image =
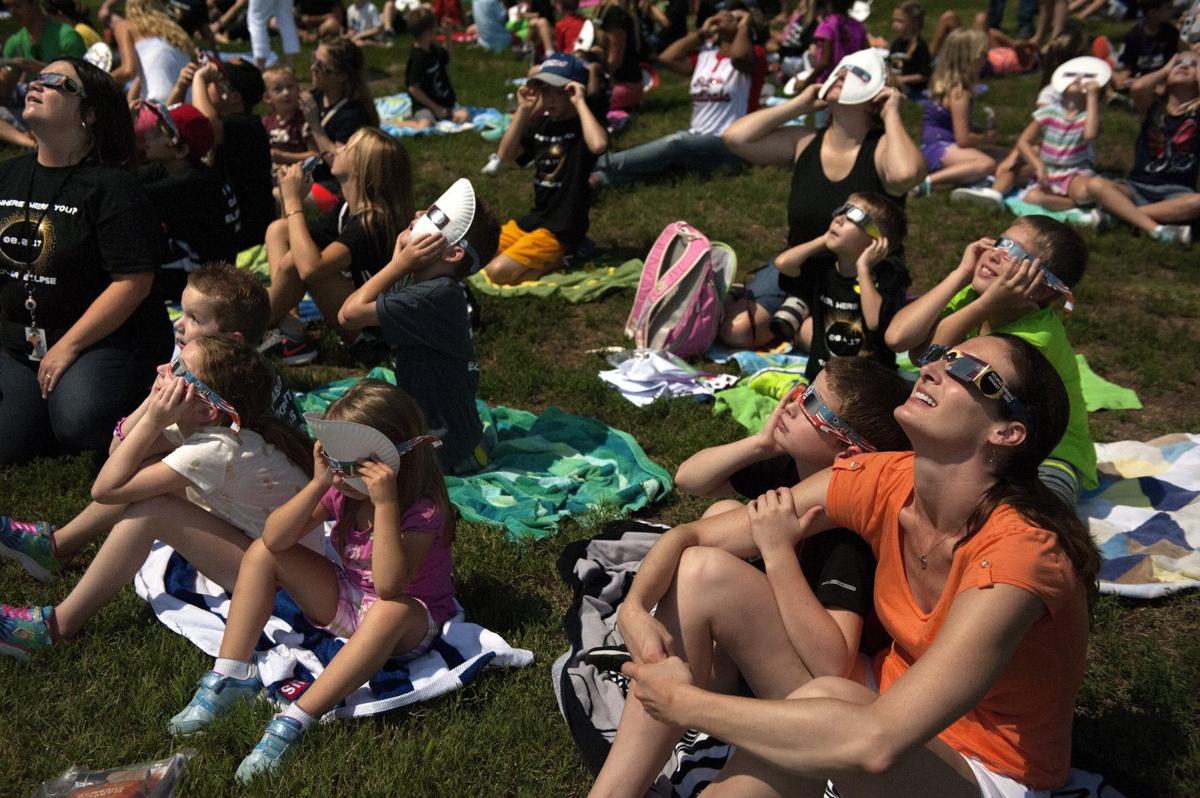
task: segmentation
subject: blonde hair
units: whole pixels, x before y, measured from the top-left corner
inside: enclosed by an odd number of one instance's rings
[[[404,230],[415,215],[410,162],[406,149],[399,140],[374,127],[364,127],[355,132],[345,144],[351,159],[351,170],[357,179],[353,185],[356,195],[354,199],[367,231],[382,240],[392,242]]]
[[[933,72],[930,84],[930,93],[933,99],[940,103],[955,88],[960,88],[970,94],[976,81],[981,60],[986,56],[988,44],[987,34],[980,31],[960,28],[950,33],[939,51],[937,65]]]
[[[262,70],[262,76],[265,82],[271,76],[278,75],[285,76],[290,78],[298,83],[298,78],[290,67],[282,64],[277,64],[272,66],[267,67]]]
[[[394,443],[401,443],[428,432],[423,412],[418,404],[400,388],[380,380],[364,379],[328,407],[324,419],[355,422],[374,428]],[[429,499],[437,505],[445,521],[444,533],[447,543],[452,542],[454,526],[453,517],[444,480],[434,447],[428,444],[420,444],[402,456],[397,470],[398,504],[405,510],[421,499]],[[344,534],[335,528],[335,544],[339,552],[344,544]]]
[[[193,47],[192,38],[167,14],[164,4],[159,0],[126,0],[126,16],[142,36],[161,38],[174,48],[190,55]]]

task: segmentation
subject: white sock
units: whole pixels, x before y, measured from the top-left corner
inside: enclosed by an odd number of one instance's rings
[[[213,670],[221,675],[240,680],[244,680],[257,676],[257,667],[253,662],[219,657],[214,662]]]
[[[293,702],[284,710],[279,715],[296,721],[300,723],[303,729],[307,730],[310,725],[316,722],[317,718],[300,708],[297,703]]]

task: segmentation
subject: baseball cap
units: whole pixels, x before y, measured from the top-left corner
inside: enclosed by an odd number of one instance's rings
[[[169,113],[178,133],[179,139],[188,145],[190,157],[197,159],[202,158],[208,153],[214,144],[215,134],[210,120],[193,105],[186,103],[180,103],[169,108]]]
[[[573,55],[564,53],[556,53],[544,60],[535,74],[531,76],[529,80],[536,80],[560,88],[565,86],[570,82],[576,82],[586,85],[588,78],[588,70],[581,61]]]

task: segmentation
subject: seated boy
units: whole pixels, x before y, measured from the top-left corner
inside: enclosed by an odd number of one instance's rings
[[[136,174],[150,196],[166,235],[167,250],[162,259],[163,269],[158,281],[168,299],[179,300],[188,272],[207,262],[220,260],[229,261],[236,257],[235,241],[237,214],[230,211],[230,203],[236,203],[230,187],[202,161],[214,141],[212,125],[194,106],[183,102],[168,109],[159,102],[143,102],[136,108],[135,131],[137,147],[143,163]]]
[[[870,677],[867,658],[887,644],[887,637],[873,614],[874,557],[869,545],[853,532],[834,529],[807,540],[797,554],[800,574],[760,573],[728,553],[697,546],[681,557],[672,588],[656,610],[655,619],[667,627],[677,651],[707,649],[710,636],[718,653],[712,657],[712,686],[729,691],[738,688],[730,672],[735,664],[754,694],[761,698],[784,696],[807,678],[855,673]],[[681,491],[707,497],[727,496],[735,492],[752,498],[793,485],[844,456],[870,450],[891,451],[910,449],[908,440],[893,417],[893,410],[910,396],[910,387],[899,374],[867,358],[834,358],[807,389],[799,386],[782,400],[761,432],[736,442],[703,450],[680,465],[675,481]],[[671,730],[648,718],[631,697],[626,703],[614,745],[593,789],[593,794],[643,794],[668,757]],[[771,522],[761,497],[749,506],[751,525]],[[731,500],[713,503],[704,516],[722,513],[740,506]],[[762,657],[762,644],[780,643],[774,654]],[[627,601],[619,610],[622,617],[639,611]],[[737,606],[709,597],[738,595]],[[745,648],[751,638],[759,648],[752,653]],[[703,629],[706,636],[697,643],[696,632]],[[762,629],[762,638],[747,630]],[[786,592],[788,603],[775,597]]]
[[[574,252],[587,234],[591,196],[588,179],[598,156],[607,150],[608,135],[587,104],[586,86],[589,76],[586,66],[571,54],[556,54],[543,62],[538,70],[518,91],[518,107],[497,151],[501,162],[534,163],[534,206],[530,213],[518,220],[511,219],[502,227],[499,246],[500,253],[486,265],[486,276],[496,284],[513,284],[535,279],[562,264],[563,257]]]
[[[479,373],[469,317],[466,288],[461,281],[496,252],[499,225],[488,208],[475,196],[469,182],[462,178],[398,237],[393,258],[346,300],[339,313],[339,322],[352,330],[379,326],[394,356],[397,385],[415,399],[425,413],[431,433],[443,439],[438,457],[446,474],[462,474],[477,470],[487,459],[481,447],[482,429],[475,403]]]
[[[457,104],[455,92],[451,84],[447,67],[450,60],[449,52],[437,43],[437,22],[433,12],[429,7],[421,6],[407,16],[408,28],[413,37],[413,46],[408,58],[405,71],[407,90],[413,101],[413,125],[419,127],[430,127],[438,121],[445,120],[461,123],[469,121],[470,117],[466,109]]]
[[[260,340],[266,329],[269,306],[266,288],[249,272],[220,262],[207,264],[189,274],[182,292],[182,313],[173,324],[177,352],[199,336],[221,336],[253,344]],[[46,522],[24,522],[0,515],[0,556],[17,561],[34,577],[46,583],[56,579],[64,566],[90,542],[110,530],[123,511],[125,505],[107,505],[91,502],[82,512],[59,529]],[[272,416],[283,422],[303,431],[303,421],[280,377],[276,373],[271,396]]]
[[[731,300],[721,332],[724,342],[740,347],[761,343],[761,328],[766,326],[775,337],[796,342],[809,354],[806,375],[810,381],[832,358],[843,356],[870,357],[894,369],[896,356],[884,343],[884,333],[905,298],[905,290],[912,282],[902,261],[887,256],[901,250],[907,227],[904,209],[884,195],[869,192],[852,194],[836,212],[826,233],[816,239],[796,245],[777,256],[773,265],[761,270],[747,286],[748,298]],[[770,312],[769,325],[761,323]],[[750,314],[757,316],[752,326]]]
[[[1048,216],[1021,216],[998,239],[983,238],[968,245],[958,266],[942,282],[898,312],[886,334],[886,343],[895,351],[909,350],[915,361],[931,345],[953,346],[977,335],[1009,333],[1029,341],[1047,357],[1061,376],[1070,400],[1070,414],[1066,433],[1041,468],[1041,480],[1072,507],[1076,504],[1080,487],[1093,488],[1097,485],[1095,449],[1090,434],[1078,367],[1069,339],[1053,304],[1060,294],[1066,297],[1066,310],[1073,308],[1072,288],[1084,277],[1089,250],[1078,232]]]

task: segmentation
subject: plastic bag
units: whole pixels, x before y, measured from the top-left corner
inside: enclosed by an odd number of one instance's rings
[[[186,761],[197,753],[191,749],[186,749],[167,758],[155,761],[139,763],[103,771],[91,771],[74,765],[56,778],[43,782],[33,794],[33,798],[169,798],[173,796],[182,777]]]

